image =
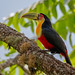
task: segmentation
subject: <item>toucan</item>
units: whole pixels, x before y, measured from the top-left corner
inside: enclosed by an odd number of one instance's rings
[[[52,25],[50,20],[45,14],[41,13],[37,13],[31,12],[33,13],[26,13],[21,16],[23,18],[27,18],[31,19],[36,20],[37,24],[36,30],[36,34],[38,39],[43,45],[44,47],[52,53],[56,53],[60,54],[65,57],[67,63],[71,65],[72,65],[70,60],[68,56],[68,52],[66,46],[64,42],[57,32],[52,28]]]

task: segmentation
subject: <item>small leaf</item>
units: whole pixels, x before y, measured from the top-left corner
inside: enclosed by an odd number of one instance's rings
[[[75,56],[75,50],[73,50],[70,55],[70,57],[72,60]]]
[[[61,10],[64,15],[66,14],[66,10],[63,3],[59,2],[59,6]]]
[[[16,13],[13,19],[13,25],[16,29],[16,30],[20,31],[19,24],[18,26],[19,21],[18,23],[19,18],[18,17],[18,13]]]
[[[24,18],[20,18],[22,19],[19,19],[20,24],[23,26],[25,25],[25,21]]]
[[[37,41],[36,41],[38,46],[42,49],[44,49],[43,45],[42,44],[38,39]]]
[[[49,6],[49,0],[44,0],[44,3],[48,10]]]
[[[65,2],[64,0],[60,0],[60,1],[63,5]]]
[[[8,44],[4,42],[3,41],[3,45],[6,50],[8,48]]]
[[[4,75],[8,75],[8,71],[7,73],[6,71]]]
[[[72,48],[72,41],[71,36],[72,36],[70,32],[69,38],[70,44]]]
[[[68,27],[69,32],[71,32],[75,33],[75,15],[72,14],[71,16],[71,14],[67,16],[67,21],[66,19],[67,24],[66,24]]]
[[[57,0],[51,0],[55,3]]]
[[[8,19],[8,23],[7,26],[10,26],[11,25],[13,21],[13,17],[11,17]]]
[[[16,73],[16,65],[14,65],[10,67],[9,71],[9,75],[15,75]]]
[[[34,25],[32,20],[31,22],[31,26],[30,24],[32,32],[34,33]]]
[[[72,10],[74,9],[74,4],[73,0],[70,0],[68,4],[68,5],[71,11]]]
[[[37,13],[44,13],[44,6],[46,6],[42,3],[40,3],[35,7],[37,8],[35,8]]]
[[[63,19],[62,21],[60,21],[54,25],[57,26],[55,28],[58,33],[66,40],[67,34],[68,32],[66,28],[66,23]]]
[[[7,57],[16,52],[16,50],[12,47],[11,46],[10,52],[4,55],[6,56],[7,56]]]
[[[19,75],[24,75],[24,71],[19,67],[18,66],[19,71]]]
[[[52,1],[54,0],[48,0],[49,2],[49,6],[52,7],[53,3]]]
[[[57,14],[56,5],[54,3],[52,7],[52,12],[53,16],[57,19]]]
[[[30,26],[30,22],[26,22],[28,23],[25,23],[23,27],[27,28],[28,27]]]

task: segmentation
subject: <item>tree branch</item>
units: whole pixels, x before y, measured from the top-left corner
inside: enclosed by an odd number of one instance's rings
[[[26,74],[30,75],[30,72],[23,66],[25,65],[18,62],[20,62],[19,57],[21,57],[21,55],[17,55],[15,58],[9,59],[5,62],[1,64],[0,65],[0,74],[2,70],[8,67],[10,67],[16,64],[22,68],[25,72]]]
[[[15,64],[16,63],[12,61],[15,61],[13,59],[9,59],[4,63],[0,64],[0,72],[4,69],[11,66]]]
[[[24,64],[28,64],[30,70],[31,69],[35,69],[36,71],[36,69],[40,70],[44,72],[48,75],[52,75],[50,74],[55,75],[75,75],[75,68],[71,67],[70,65],[66,63],[62,63],[62,62],[56,59],[51,55],[46,53],[41,52],[39,47],[34,42],[30,40],[25,36],[21,33],[20,33],[13,29],[9,27],[8,27],[5,25],[1,23],[0,24],[0,40],[5,42],[10,46],[11,46],[16,49],[16,50],[22,54],[22,55],[19,60],[20,60],[20,62]]]

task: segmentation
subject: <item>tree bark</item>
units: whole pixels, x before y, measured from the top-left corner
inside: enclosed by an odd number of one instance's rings
[[[36,70],[40,70],[47,74],[48,75],[75,75],[75,68],[74,68],[68,64],[66,63],[64,63],[56,59],[51,55],[47,53],[45,53],[42,51],[41,50],[37,45],[36,43],[30,40],[25,36],[23,36],[25,35],[21,33],[16,31],[16,30],[13,29],[1,23],[0,24],[0,41],[3,41],[9,45],[7,46],[11,46],[17,50],[21,55],[18,59],[20,64],[28,64],[29,68],[33,73],[34,69]]]

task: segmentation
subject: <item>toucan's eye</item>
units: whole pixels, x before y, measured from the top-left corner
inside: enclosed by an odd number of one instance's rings
[[[39,14],[39,19],[43,19],[45,17],[41,14]]]
[[[41,15],[40,13],[40,17],[43,17],[42,13]]]

